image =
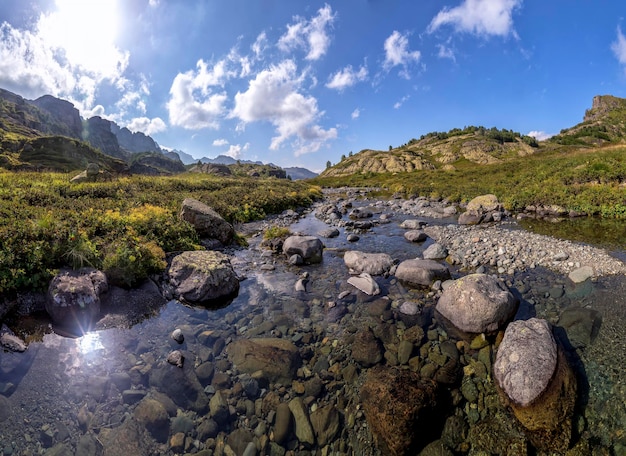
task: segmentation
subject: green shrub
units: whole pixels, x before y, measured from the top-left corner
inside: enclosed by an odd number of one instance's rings
[[[139,237],[131,237],[124,239],[118,239],[107,248],[107,253],[103,262],[103,269],[108,278],[111,283],[120,286],[131,287],[139,283],[145,279],[151,274],[163,271],[166,266],[165,253],[154,241],[149,241]]]

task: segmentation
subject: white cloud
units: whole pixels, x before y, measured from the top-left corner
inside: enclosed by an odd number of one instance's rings
[[[238,144],[236,145],[230,145],[229,150],[224,154],[231,157],[237,160],[241,159],[243,155],[243,152],[248,150],[250,146],[250,143],[247,143],[242,146]]]
[[[214,93],[211,87],[222,86],[229,79],[236,76],[236,72],[229,70],[225,60],[218,61],[211,69],[204,60],[198,60],[197,65],[197,71],[190,70],[184,73],[180,73],[175,77],[170,90],[170,98],[167,105],[171,124],[192,130],[207,128],[219,129],[219,120],[225,113],[225,104],[227,97],[225,93]]]
[[[152,119],[145,117],[139,117],[131,120],[126,126],[130,131],[135,132],[141,132],[149,136],[166,130],[167,128],[166,124],[161,118],[157,117]]]
[[[411,63],[417,63],[420,59],[421,55],[420,51],[410,51],[408,48],[408,33],[403,35],[399,32],[394,30],[392,34],[384,41],[385,57],[383,68],[387,71],[396,66],[402,66],[403,70],[399,74],[408,80],[410,76],[408,68]]]
[[[622,32],[621,27],[618,27],[617,32],[617,37],[616,41],[611,44],[611,48],[615,56],[620,64],[624,65],[626,71],[626,38]]]
[[[295,62],[286,60],[258,73],[255,79],[250,81],[247,91],[235,94],[235,106],[230,115],[240,119],[243,125],[253,122],[262,121],[269,121],[276,128],[277,136],[272,138],[270,149],[277,150],[288,139],[293,138],[293,145],[296,155],[317,151],[326,141],[337,138],[337,128],[324,129],[316,124],[324,113],[319,111],[315,97],[303,95],[300,91],[305,75],[297,75]]]
[[[531,131],[526,135],[529,136],[534,137],[536,140],[541,141],[546,140],[555,135],[551,134],[550,134],[543,131]]]
[[[160,5],[160,0],[149,0],[149,6],[154,8]]]
[[[465,32],[483,36],[495,35],[504,37],[511,35],[517,38],[517,35],[513,27],[513,21],[512,16],[515,9],[521,7],[523,0],[464,0],[462,4],[453,8],[444,8],[433,18],[426,31],[430,33],[445,25],[452,25],[457,32]]]
[[[446,58],[451,60],[456,63],[456,58],[453,50],[441,44],[437,44],[438,52],[437,56],[440,58]]]
[[[229,145],[229,141],[225,139],[217,139],[213,141],[212,145],[218,147],[222,147],[228,145]]]
[[[361,66],[356,72],[350,64],[344,68],[338,71],[330,77],[326,87],[340,91],[348,87],[350,87],[358,83],[366,80],[368,76],[368,71],[365,66]]]
[[[317,15],[309,21],[300,17],[294,17],[295,23],[287,26],[287,32],[278,40],[278,46],[282,51],[287,52],[297,48],[302,48],[309,51],[306,57],[307,60],[318,60],[326,53],[330,43],[330,38],[327,32],[327,27],[331,26],[336,17],[330,5],[327,4],[318,10]]]
[[[352,119],[356,119],[360,117],[360,109],[357,108],[352,112],[351,117]]]
[[[394,109],[399,109],[409,98],[410,100],[410,95],[405,95],[398,101],[393,105]]]
[[[251,50],[254,52],[255,58],[260,59],[262,54],[265,50],[267,46],[267,36],[265,32],[258,35],[255,41],[251,46]]]

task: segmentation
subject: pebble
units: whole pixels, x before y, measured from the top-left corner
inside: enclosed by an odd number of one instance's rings
[[[178,343],[181,344],[184,342],[184,336],[182,330],[177,328],[177,329],[174,330],[171,335],[171,338]]]

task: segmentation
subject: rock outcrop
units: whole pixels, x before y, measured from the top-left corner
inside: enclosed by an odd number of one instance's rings
[[[466,333],[492,333],[503,327],[506,322],[513,318],[517,310],[518,300],[497,277],[481,274],[470,274],[455,281],[444,290],[437,304],[436,309],[440,314],[457,328]]]

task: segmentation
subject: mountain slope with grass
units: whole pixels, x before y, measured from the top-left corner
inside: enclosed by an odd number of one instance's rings
[[[431,133],[390,151],[364,151],[344,159],[309,182],[322,186],[375,186],[388,193],[401,193],[407,196],[420,195],[463,202],[482,194],[495,193],[508,210],[521,211],[530,208],[557,206],[576,214],[597,215],[613,218],[626,218],[626,99],[609,96],[595,97],[582,123],[563,132],[555,139],[541,142],[508,130],[482,130],[474,127],[452,130],[446,133]],[[423,165],[421,169],[407,164],[414,159]],[[403,159],[404,166],[396,167]]]

